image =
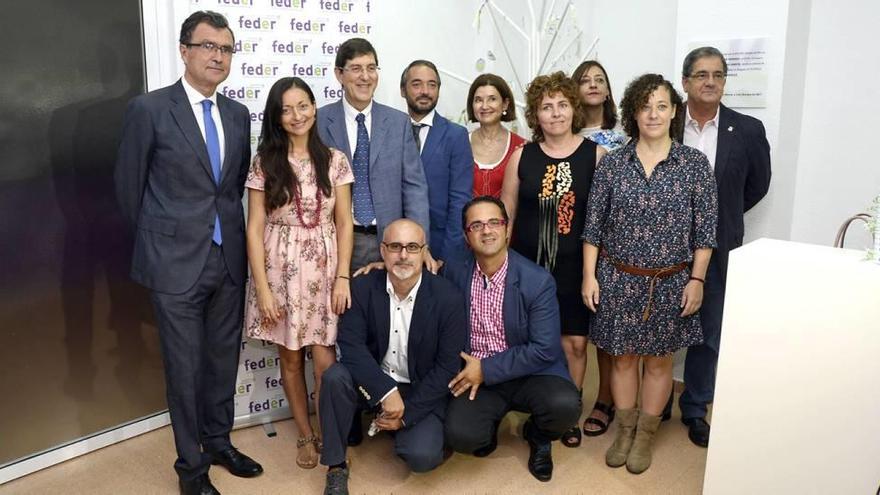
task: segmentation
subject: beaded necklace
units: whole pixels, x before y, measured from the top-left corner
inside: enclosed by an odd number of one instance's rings
[[[316,187],[316,193],[315,195],[317,204],[315,217],[313,223],[306,223],[304,220],[303,210],[300,191],[301,191],[302,187],[300,182],[298,189],[294,192],[295,212],[301,226],[306,229],[314,229],[320,222],[320,215],[322,207],[322,195],[320,187]],[[296,160],[295,156],[290,159]]]

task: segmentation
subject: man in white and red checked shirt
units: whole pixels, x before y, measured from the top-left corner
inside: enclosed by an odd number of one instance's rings
[[[509,234],[508,216],[503,204],[496,197],[482,196],[470,201],[462,210],[462,224],[471,254],[460,260],[450,260],[444,270],[444,276],[465,293],[466,309],[469,315],[469,329],[466,349],[461,355],[465,365],[448,385],[455,398],[450,402],[444,425],[447,445],[458,452],[483,457],[492,453],[497,446],[497,429],[504,416],[512,410],[530,413],[522,434],[530,445],[529,472],[539,480],[550,481],[552,473],[551,441],[556,440],[579,419],[581,408],[580,393],[571,381],[561,347],[559,310],[554,279],[547,271],[508,248]]]

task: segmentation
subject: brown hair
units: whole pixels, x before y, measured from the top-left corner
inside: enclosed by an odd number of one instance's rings
[[[603,103],[603,121],[601,127],[603,129],[613,129],[618,122],[617,109],[613,96],[610,81],[607,73],[603,66],[597,61],[593,60],[589,60],[581,63],[573,72],[571,79],[580,87],[580,81],[584,74],[592,67],[598,67],[602,72],[605,78],[608,92],[608,96]],[[584,104],[583,109],[586,118],[586,107]]]
[[[630,82],[625,91],[621,104],[621,114],[624,131],[630,136],[633,141],[639,138],[639,131],[636,116],[640,110],[648,101],[655,90],[662,86],[668,90],[671,104],[676,105],[676,113],[670,123],[669,134],[675,140],[677,130],[681,125],[684,113],[684,109],[681,98],[670,82],[661,75],[648,73],[641,76]]]
[[[544,142],[544,134],[538,122],[538,110],[544,97],[552,95],[560,94],[567,99],[573,108],[571,131],[576,134],[584,127],[585,119],[577,84],[560,70],[549,75],[538,76],[528,85],[526,93],[526,120],[533,133],[533,142]]]
[[[497,90],[502,99],[508,101],[508,106],[506,115],[502,114],[501,121],[507,122],[516,120],[516,107],[512,92],[505,80],[494,74],[486,73],[478,76],[472,83],[468,92],[466,107],[469,122],[477,122],[473,109],[473,103],[474,95],[477,89],[484,86],[492,86]]]

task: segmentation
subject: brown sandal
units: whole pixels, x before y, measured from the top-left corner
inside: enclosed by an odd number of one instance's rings
[[[301,468],[306,469],[312,469],[316,467],[318,463],[318,458],[317,439],[313,435],[308,437],[301,437],[296,441],[298,452],[296,460],[296,464]]]

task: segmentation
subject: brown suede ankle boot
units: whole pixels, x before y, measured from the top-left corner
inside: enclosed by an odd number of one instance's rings
[[[627,458],[631,448],[638,418],[638,409],[633,408],[629,409],[617,409],[615,421],[617,426],[617,430],[615,439],[612,445],[606,452],[606,464],[610,467],[620,467],[627,463]]]
[[[652,459],[652,450],[655,435],[661,422],[661,416],[653,416],[642,413],[638,419],[636,434],[630,451],[626,461],[627,470],[634,474],[640,474],[650,467]]]

